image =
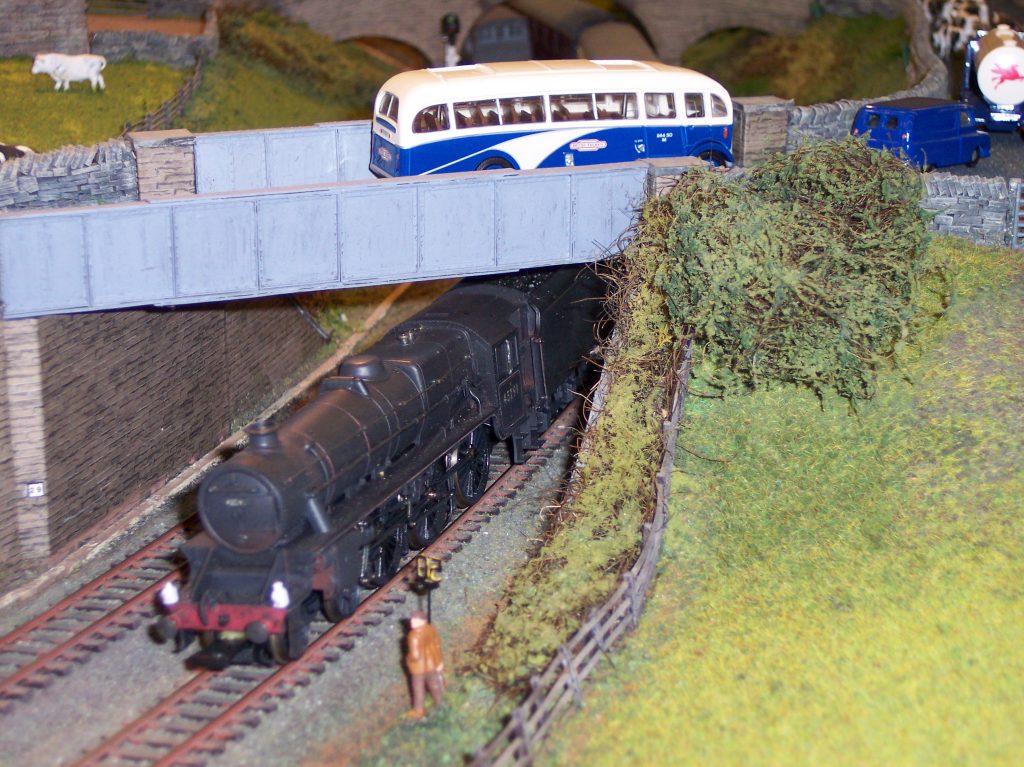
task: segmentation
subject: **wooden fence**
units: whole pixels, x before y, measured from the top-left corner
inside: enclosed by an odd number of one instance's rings
[[[688,387],[691,358],[689,346],[677,373],[670,418],[663,423],[663,459],[656,477],[656,510],[653,520],[644,526],[644,540],[641,552],[634,566],[625,574],[618,588],[603,605],[592,612],[585,623],[559,650],[557,656],[541,674],[530,679],[531,691],[512,713],[507,724],[495,738],[475,754],[472,763],[473,767],[498,767],[530,765],[534,752],[553,725],[558,714],[570,704],[583,705],[582,683],[623,633],[636,627],[646,600],[647,591],[654,575],[666,523],[667,506],[679,424]]]
[[[162,130],[171,128],[175,120],[179,118],[201,83],[204,61],[203,55],[198,55],[194,70],[189,78],[173,97],[165,101],[154,111],[148,113],[137,121],[130,123],[126,122],[120,136],[123,137],[130,132],[141,130]]]

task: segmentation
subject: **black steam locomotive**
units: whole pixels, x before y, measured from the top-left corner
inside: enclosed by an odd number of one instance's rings
[[[166,611],[156,629],[183,648],[198,634],[206,646],[203,662],[219,666],[234,659],[284,663],[301,655],[308,645],[309,625],[317,610],[334,623],[355,611],[359,586],[380,586],[396,571],[407,551],[429,545],[453,518],[456,507],[468,507],[485,492],[493,442],[508,439],[513,461],[520,462],[579,384],[601,309],[602,281],[588,269],[563,268],[526,276],[462,283],[419,314],[397,326],[365,353],[344,360],[335,375],[324,380],[316,399],[280,424],[261,422],[251,426],[249,446],[209,473],[198,490],[199,517],[205,530],[182,548],[189,568],[186,586],[170,583],[160,595]]]

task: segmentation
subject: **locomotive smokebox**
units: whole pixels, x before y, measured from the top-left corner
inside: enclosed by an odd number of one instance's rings
[[[978,52],[975,60],[978,88],[986,99],[994,104],[1011,105],[1024,101],[1024,46],[1018,33],[1004,23],[982,37],[978,42]]]

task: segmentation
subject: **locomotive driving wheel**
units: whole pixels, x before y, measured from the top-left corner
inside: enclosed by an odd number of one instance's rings
[[[425,547],[436,539],[444,529],[451,518],[454,511],[454,501],[451,491],[445,482],[440,487],[429,491],[434,497],[428,497],[425,509],[417,520],[409,528],[409,542],[412,547],[419,549]]]
[[[491,444],[487,426],[481,424],[459,445],[455,470],[455,482],[454,493],[456,505],[460,508],[467,508],[479,500],[486,489],[489,472]]]
[[[377,544],[365,549],[363,566],[360,581],[366,588],[376,588],[385,584],[398,569],[407,550],[407,544],[404,525],[396,525],[382,541]]]

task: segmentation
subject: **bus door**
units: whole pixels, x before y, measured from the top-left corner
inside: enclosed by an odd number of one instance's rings
[[[644,94],[645,113],[646,119],[644,133],[646,148],[646,155],[650,157],[675,157],[683,154],[683,132],[678,114],[675,94],[668,92],[652,92]]]

